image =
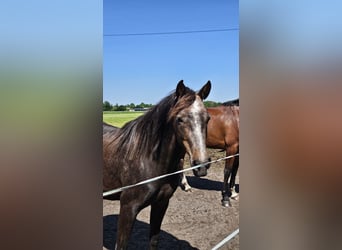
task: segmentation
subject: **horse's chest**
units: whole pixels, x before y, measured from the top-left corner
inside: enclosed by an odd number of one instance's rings
[[[177,186],[174,185],[170,183],[165,183],[167,184],[163,184],[158,190],[159,190],[157,194],[157,200],[170,199],[171,197],[175,191],[177,187]]]

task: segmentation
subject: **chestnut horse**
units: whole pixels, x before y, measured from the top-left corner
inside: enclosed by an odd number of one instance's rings
[[[209,94],[211,87],[209,80],[197,93],[187,87],[180,81],[173,93],[163,99],[143,115],[127,123],[119,129],[104,124],[103,143],[103,156],[104,160],[103,177],[103,192],[136,183],[154,177],[177,171],[183,167],[183,158],[187,152],[190,156],[192,165],[204,164],[210,161],[206,151],[206,142],[207,123],[209,119],[208,113],[204,106],[203,101]],[[156,249],[162,221],[168,206],[169,200],[177,188],[180,175],[173,175],[166,178],[131,188],[109,196],[104,199],[120,199],[120,210],[116,243],[116,249],[127,249],[130,234],[137,215],[144,208],[151,205],[150,224],[150,236],[149,249]],[[194,175],[199,177],[207,174],[208,165],[203,165],[199,168],[193,170]]]
[[[239,153],[239,99],[235,100],[226,102],[217,107],[207,108],[210,118],[207,127],[207,135],[206,146],[209,148],[225,150],[227,156],[233,155]],[[225,160],[223,187],[222,192],[222,206],[230,206],[229,197],[235,198],[237,194],[234,189],[236,176],[239,165],[239,155]],[[191,189],[190,185],[187,182],[185,175],[183,175],[181,186],[187,191]],[[228,182],[230,176],[230,181]]]

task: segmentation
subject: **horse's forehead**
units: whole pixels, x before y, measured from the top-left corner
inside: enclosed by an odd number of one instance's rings
[[[198,97],[197,95],[195,100],[189,108],[191,113],[196,114],[202,113],[204,110],[204,106],[202,101],[199,96]]]

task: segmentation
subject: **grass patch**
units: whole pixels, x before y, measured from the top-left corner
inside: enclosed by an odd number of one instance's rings
[[[134,111],[104,111],[103,114],[103,121],[107,123],[117,127],[121,127],[126,123],[130,121],[135,119],[143,114],[144,114],[144,112]]]

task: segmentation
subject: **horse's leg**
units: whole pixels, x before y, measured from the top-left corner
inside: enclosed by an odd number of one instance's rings
[[[230,199],[228,198],[232,195],[230,186],[235,184],[235,177],[232,183],[232,181],[231,181],[228,186],[228,181],[231,174],[233,174],[234,176],[233,169],[234,163],[235,161],[238,163],[238,159],[237,161],[236,160],[237,157],[231,157],[233,158],[226,159],[225,163],[224,174],[224,178],[222,194],[222,205],[226,207],[231,206]],[[228,156],[236,154],[239,150],[238,145],[234,144],[235,145],[228,146],[226,149],[226,156]]]
[[[233,163],[233,166],[230,179],[229,186],[231,193],[231,198],[236,199],[237,199],[238,195],[238,194],[235,190],[235,181],[239,165],[239,156],[236,156]]]
[[[228,184],[228,180],[230,176],[232,168],[231,166],[232,158],[229,159],[226,159],[225,163],[224,174],[223,186],[222,195],[222,205],[226,207],[231,206],[230,199],[229,201],[230,191]]]
[[[131,204],[127,203],[127,204],[120,202],[120,213],[118,221],[118,224],[117,237],[115,249],[121,250],[122,249],[127,249],[129,239],[135,220],[137,215],[139,211],[136,206],[132,206]]]
[[[181,173],[181,185],[180,185],[182,189],[183,190],[187,192],[187,191],[191,191],[191,187],[188,183],[186,177],[184,173]]]
[[[163,199],[156,202],[151,205],[150,220],[150,250],[154,250],[158,248],[158,244],[160,229],[162,221],[168,206],[169,202],[169,198],[163,198]]]
[[[232,194],[231,189],[231,185],[235,186],[235,177],[237,169],[237,168],[234,169],[234,165],[235,167],[237,166],[233,164],[235,163],[238,166],[239,161],[238,156],[237,157],[233,157],[228,159],[226,159],[224,173],[224,181],[222,193],[222,205],[226,207],[231,206],[230,200],[229,198]],[[226,152],[226,156],[234,155],[235,154],[239,151],[239,147],[238,144],[235,144],[228,147],[227,146]],[[228,181],[231,174],[234,175],[233,179],[228,186]]]

